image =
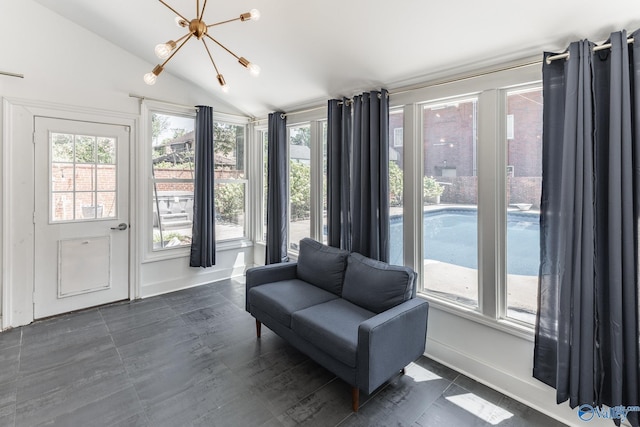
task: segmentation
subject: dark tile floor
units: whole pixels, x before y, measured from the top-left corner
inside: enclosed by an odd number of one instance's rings
[[[255,339],[255,321],[244,309],[244,283],[240,280],[230,280],[129,303],[120,303],[49,319],[0,334],[0,426],[58,425],[67,427],[82,426],[287,426],[301,424],[316,426],[553,426],[561,424],[458,373],[424,357],[409,366],[404,376],[398,375],[370,396],[361,396],[362,405],[358,414],[350,411],[350,387],[294,349],[267,329],[260,340]]]

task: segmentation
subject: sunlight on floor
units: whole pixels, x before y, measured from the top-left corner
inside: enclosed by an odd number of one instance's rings
[[[416,383],[437,380],[442,379],[441,377],[426,369],[414,363],[413,363],[406,367],[406,375],[412,378]]]
[[[497,425],[503,421],[512,417],[513,417],[513,414],[471,393],[467,393],[459,395],[446,397],[446,399],[463,409],[493,425]]]

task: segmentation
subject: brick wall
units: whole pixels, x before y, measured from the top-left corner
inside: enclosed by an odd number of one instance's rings
[[[434,177],[440,182],[448,183],[440,199],[442,203],[467,204],[477,204],[477,196],[476,143],[481,145],[482,141],[474,141],[477,132],[474,122],[476,105],[471,101],[433,108],[425,108],[423,113],[424,151],[424,175]],[[531,203],[533,209],[539,209],[542,168],[542,92],[538,90],[511,94],[507,98],[507,114],[513,115],[513,138],[507,140],[507,164],[511,166],[513,173],[507,178],[507,200],[508,204],[521,203]],[[393,128],[402,126],[402,114],[391,115],[390,116],[390,145],[393,145]],[[455,173],[455,177],[446,177],[447,172]],[[402,149],[395,148],[401,155]],[[455,168],[455,172],[446,170]]]
[[[507,139],[507,164],[513,166],[514,177],[541,177],[542,173],[542,95],[541,91],[511,94],[507,99],[507,115],[513,115],[514,125],[514,139]]]
[[[423,112],[424,152],[424,173],[428,176],[441,177],[443,168],[455,169],[456,176],[460,177],[476,175],[474,160],[475,154],[474,138],[476,132],[474,120],[476,106],[474,102],[463,102],[435,109],[427,108]]]
[[[79,164],[75,165],[67,164],[53,163],[52,168],[52,190],[55,192],[52,197],[53,211],[53,219],[58,220],[74,220],[74,180],[75,182],[75,219],[81,219],[85,217],[84,207],[89,207],[96,204],[93,191],[99,191],[97,204],[102,207],[102,216],[106,217],[115,215],[115,209],[116,173],[114,165],[99,165]]]
[[[156,179],[193,179],[194,175],[193,176],[194,171],[191,169],[163,169],[155,168],[154,173]],[[157,186],[158,191],[184,191],[193,192],[193,183],[158,183]],[[244,172],[236,170],[226,169],[224,170],[216,170],[214,179],[244,179]]]

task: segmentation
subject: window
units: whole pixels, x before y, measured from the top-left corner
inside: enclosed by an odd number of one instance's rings
[[[321,240],[324,244],[328,244],[328,233],[327,210],[328,206],[327,195],[327,184],[328,180],[327,175],[327,167],[328,148],[327,144],[328,134],[328,121],[322,121],[321,126],[322,159],[322,223]]]
[[[404,242],[403,235],[403,225],[404,183],[404,168],[403,129],[404,111],[401,109],[394,109],[390,111],[389,120],[389,127],[390,131],[389,140],[389,203],[390,211],[389,215],[390,219],[390,256],[389,260],[390,264],[399,265],[403,265],[403,246]]]
[[[541,98],[539,66],[527,66],[498,73],[489,73],[445,85],[428,86],[393,96],[389,119],[389,148],[390,263],[410,265],[419,275],[418,291],[439,307],[519,335],[529,335],[537,309],[537,270],[539,266],[538,223],[541,177]],[[318,240],[326,238],[326,124],[315,114],[309,121],[300,121],[288,127],[290,180],[289,250],[295,253],[300,239],[309,236]],[[405,239],[405,235],[422,237]]]
[[[90,220],[104,218],[113,218],[117,216],[116,195],[116,139],[91,135],[80,135],[57,133],[50,134],[51,152],[50,177],[51,175],[50,218],[51,222],[75,221]]]
[[[538,267],[540,262],[539,237],[539,223],[542,176],[542,89],[537,87],[520,90],[507,91],[506,101],[507,121],[507,155],[508,171],[506,187],[507,211],[506,237],[507,293],[507,317],[534,324],[537,307]]]
[[[265,129],[264,131],[258,131],[259,138],[262,142],[262,196],[262,239],[265,243],[267,239],[267,213],[268,181],[268,133]]]
[[[289,139],[289,249],[297,252],[300,239],[311,236],[311,225],[310,221],[311,211],[311,128],[309,124],[304,125],[288,127]]]
[[[396,127],[394,128],[393,129],[393,133],[390,139],[391,140],[393,141],[393,147],[402,147],[403,145],[403,128],[401,127]],[[391,123],[390,126],[391,128]]]
[[[153,250],[158,250],[190,246],[192,233],[193,215],[195,132],[195,116],[151,112],[152,187],[153,221],[152,230]],[[214,134],[215,204],[216,240],[221,241],[242,238],[246,235],[245,218],[246,208],[245,143],[246,126],[230,123],[214,121]]]
[[[221,241],[241,238],[245,237],[245,224],[247,200],[246,194],[247,182],[245,170],[245,140],[246,126],[230,123],[214,122],[214,143],[215,151],[214,155],[215,183],[216,231],[216,240]]]
[[[151,153],[152,162],[153,242],[153,250],[186,246],[191,244],[193,214],[194,166],[195,117],[151,112],[151,134],[152,138]]]
[[[423,289],[434,295],[473,307],[478,307],[478,217],[477,213],[478,193],[477,167],[476,162],[478,98],[448,101],[444,103],[423,105],[423,149],[424,157],[423,178],[423,255],[424,259],[423,280]]]

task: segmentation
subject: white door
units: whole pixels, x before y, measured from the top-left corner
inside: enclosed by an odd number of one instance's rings
[[[127,126],[35,117],[35,204],[34,315],[36,319],[125,299],[129,297],[129,181],[129,154],[130,132]]]

